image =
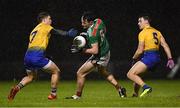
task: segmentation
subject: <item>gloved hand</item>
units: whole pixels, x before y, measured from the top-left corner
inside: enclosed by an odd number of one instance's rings
[[[77,45],[72,45],[71,48],[71,53],[77,53],[82,52],[83,48],[79,48]]]
[[[170,60],[169,58],[166,66],[170,68],[171,70],[173,68],[175,64],[174,63],[173,59],[171,57]]]
[[[75,37],[77,35],[78,31],[76,29],[72,28],[68,31],[67,30],[67,35],[70,37]]]

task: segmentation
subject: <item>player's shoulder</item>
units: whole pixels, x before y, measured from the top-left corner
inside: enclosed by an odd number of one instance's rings
[[[48,24],[43,24],[42,26],[46,28],[52,28],[52,26]]]
[[[140,36],[146,33],[146,30],[142,29],[144,30],[142,30],[139,32],[139,36]]]
[[[154,31],[159,34],[161,34],[160,30],[157,29],[152,27],[153,31]]]
[[[99,23],[103,23],[103,20],[99,18],[96,18],[94,21],[94,23],[101,24]]]
[[[98,18],[97,18],[93,21],[97,22],[95,21],[102,21],[102,19]]]
[[[153,31],[158,31],[156,29],[150,26],[145,27],[140,33],[143,34],[146,33],[144,34],[148,33],[151,33]]]
[[[37,25],[39,29],[40,30],[44,31],[48,31],[54,28],[50,25],[41,23],[38,25]]]

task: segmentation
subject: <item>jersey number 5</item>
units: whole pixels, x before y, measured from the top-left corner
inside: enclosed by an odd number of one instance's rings
[[[153,32],[153,37],[155,41],[154,42],[157,46],[159,42],[159,41],[157,37],[157,33],[155,32]]]
[[[37,31],[35,31],[31,33],[32,39],[31,37],[30,43],[32,43],[32,40],[33,42],[35,35],[36,37]]]

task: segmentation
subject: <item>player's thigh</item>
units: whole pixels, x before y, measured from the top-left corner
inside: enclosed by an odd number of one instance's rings
[[[60,69],[58,67],[53,61],[49,60],[49,63],[44,67],[43,68],[44,71],[52,73],[59,72],[60,72]]]
[[[26,72],[28,77],[34,79],[38,78],[37,77],[37,70],[29,70],[27,71]]]
[[[147,67],[143,62],[139,61],[137,63],[133,65],[133,66],[129,71],[128,73],[139,74],[145,72],[147,69]]]
[[[98,72],[100,73],[105,77],[109,76],[111,74],[107,69],[107,67],[102,66],[98,66]]]
[[[89,73],[95,68],[95,64],[94,66],[93,63],[91,61],[87,61],[78,69],[77,74],[83,75],[87,75]]]

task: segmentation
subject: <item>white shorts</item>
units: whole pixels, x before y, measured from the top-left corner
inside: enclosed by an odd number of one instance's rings
[[[91,61],[92,63],[96,63],[98,65],[105,67],[107,67],[108,64],[110,59],[110,50],[106,55],[99,58],[94,56],[93,54],[87,61]]]

